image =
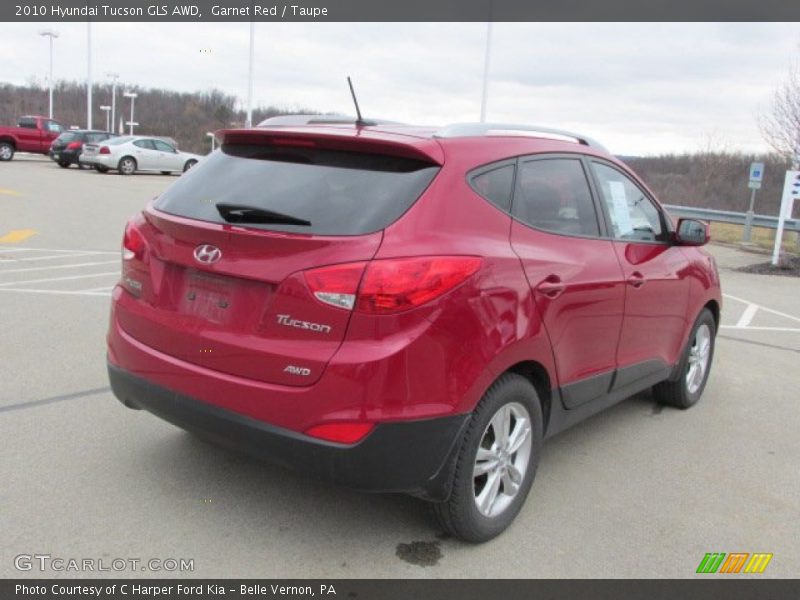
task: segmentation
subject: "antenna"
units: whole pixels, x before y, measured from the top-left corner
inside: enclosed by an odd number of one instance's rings
[[[359,106],[350,76],[347,76],[347,80],[355,107],[357,115],[356,126],[363,126],[369,124],[363,120],[362,117]]]

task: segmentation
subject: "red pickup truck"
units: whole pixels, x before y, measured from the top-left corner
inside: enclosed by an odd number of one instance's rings
[[[0,127],[0,161],[10,161],[16,151],[23,152],[47,154],[52,141],[56,139],[65,128],[62,124],[50,118],[39,116],[24,116],[19,118],[17,127]]]

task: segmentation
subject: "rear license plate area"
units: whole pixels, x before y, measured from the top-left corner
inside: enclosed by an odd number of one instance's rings
[[[188,270],[186,274],[184,290],[179,303],[179,311],[184,314],[193,316],[211,322],[221,324],[227,323],[231,318],[234,299],[234,285],[230,279],[192,270]]]

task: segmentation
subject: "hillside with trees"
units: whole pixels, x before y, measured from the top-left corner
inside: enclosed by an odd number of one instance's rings
[[[763,162],[765,166],[762,188],[757,191],[755,213],[777,216],[784,182],[785,172],[790,166],[790,161],[779,154],[755,155],[715,151],[706,151],[694,154],[676,154],[648,157],[627,157],[623,159],[648,185],[663,203],[744,212],[749,208],[750,190],[747,186],[751,162]],[[795,215],[799,212],[795,206]]]
[[[220,128],[242,126],[245,120],[245,111],[237,107],[237,98],[215,89],[191,93],[159,89],[151,89],[120,83],[117,87],[116,107],[117,123],[111,129],[118,131],[120,117],[126,122],[130,116],[130,101],[122,96],[122,91],[133,91],[139,95],[135,100],[135,119],[140,125],[135,129],[135,133],[169,136],[177,141],[181,149],[192,152],[208,153],[210,143],[206,133]],[[15,124],[18,117],[27,114],[48,115],[48,91],[46,86],[32,85],[22,86],[0,83],[0,124],[8,125]],[[60,81],[54,88],[54,118],[68,126],[86,127],[86,85],[75,82]],[[111,104],[111,84],[95,84],[93,88],[94,111],[93,126],[97,129],[105,129],[106,115],[98,106]],[[253,112],[254,124],[270,116],[310,111],[289,110],[272,107],[257,107]]]

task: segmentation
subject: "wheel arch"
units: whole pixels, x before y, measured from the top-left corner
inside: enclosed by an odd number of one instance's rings
[[[720,306],[716,299],[711,299],[705,304],[703,308],[709,310],[712,314],[714,318],[715,326],[715,330],[719,330],[721,311]]]
[[[16,147],[17,143],[16,139],[10,136],[6,135],[2,136],[0,136],[0,143],[10,143],[14,148],[16,151]]]
[[[549,374],[547,370],[541,363],[531,360],[525,360],[517,363],[508,368],[504,373],[514,373],[520,375],[530,381],[536,390],[542,411],[543,423],[543,433],[546,434],[551,413],[552,403],[552,382]]]

